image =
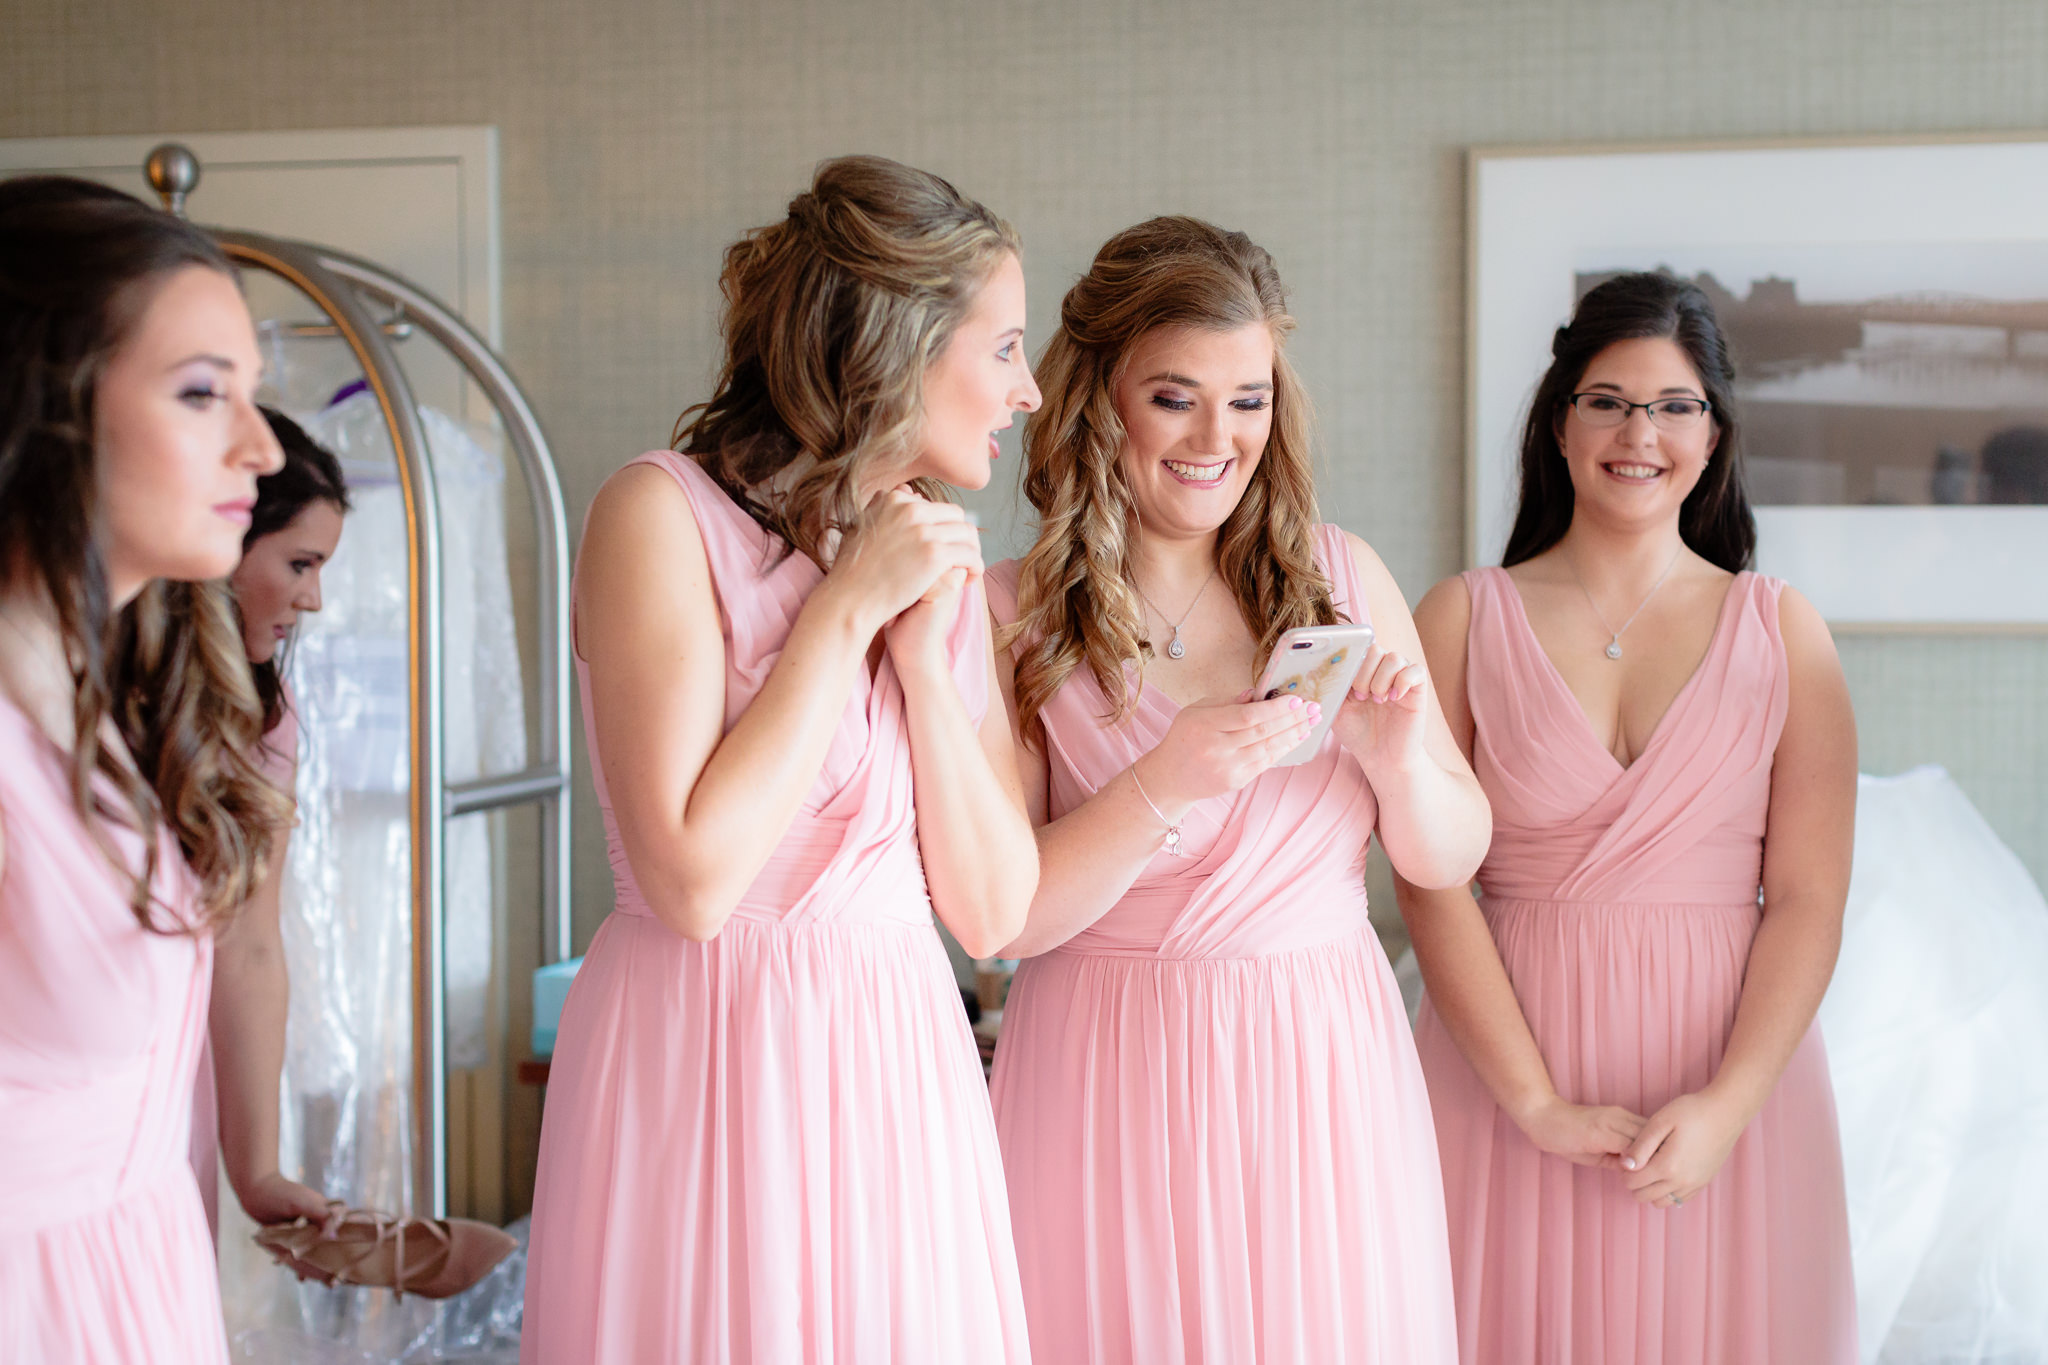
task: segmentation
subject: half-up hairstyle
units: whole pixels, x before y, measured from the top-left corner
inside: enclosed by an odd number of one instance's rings
[[[72,800],[85,826],[132,887],[131,906],[144,929],[181,932],[222,925],[258,882],[289,804],[255,765],[261,717],[236,625],[219,586],[153,584],[117,614],[112,605],[96,525],[95,393],[101,375],[166,279],[193,265],[233,274],[228,260],[205,232],[109,187],[66,177],[26,177],[0,183],[0,571],[11,576],[10,591],[46,596],[74,679],[73,741],[68,760]],[[160,915],[154,901],[160,829],[174,835],[200,888],[197,923]],[[144,852],[139,869],[123,856],[110,831],[118,826],[139,834]],[[102,741],[102,725],[112,719],[134,764]]]
[[[284,463],[276,472],[259,477],[250,526],[242,539],[244,556],[260,539],[288,528],[308,506],[323,501],[345,516],[351,506],[343,473],[337,457],[316,442],[299,424],[275,409],[263,405],[262,412],[283,453]],[[250,667],[266,734],[281,722],[285,708],[282,680],[285,663],[281,653]]]
[[[721,277],[725,358],[712,398],[680,416],[671,446],[695,459],[728,495],[788,546],[819,562],[830,535],[858,525],[862,476],[874,465],[909,454],[923,426],[923,381],[1001,257],[1021,250],[1015,229],[938,177],[877,156],[847,156],[820,163],[811,188],[792,199],[784,221],[751,231],[727,250]],[[920,478],[915,485],[927,499],[948,496],[938,482]],[[770,487],[771,480],[794,465],[797,474]]]
[[[1628,339],[1663,338],[1676,342],[1698,376],[1721,436],[1694,488],[1681,505],[1679,530],[1684,543],[1700,556],[1732,573],[1752,567],[1756,542],[1755,520],[1744,487],[1739,423],[1730,350],[1705,293],[1697,285],[1662,271],[1624,273],[1598,284],[1579,301],[1571,322],[1554,333],[1551,363],[1531,402],[1522,440],[1519,505],[1501,562],[1507,567],[1529,560],[1559,543],[1572,522],[1576,498],[1558,433],[1573,395],[1593,360],[1608,347]]]
[[[1016,648],[1015,681],[1020,724],[1027,737],[1039,711],[1084,661],[1109,703],[1111,724],[1125,719],[1135,702],[1136,684],[1126,666],[1141,670],[1153,651],[1129,566],[1137,515],[1121,460],[1127,436],[1115,403],[1115,390],[1139,341],[1160,327],[1222,331],[1263,324],[1273,337],[1273,416],[1269,441],[1240,500],[1218,532],[1218,574],[1264,653],[1288,628],[1337,622],[1329,581],[1314,563],[1313,534],[1317,521],[1311,456],[1312,416],[1305,390],[1283,351],[1294,323],[1271,255],[1245,236],[1190,217],[1157,217],[1111,237],[1062,302],[1060,324],[1035,368],[1044,402],[1025,424],[1023,491],[1040,516],[1037,541],[1021,562],[1017,620],[998,638],[998,648]]]

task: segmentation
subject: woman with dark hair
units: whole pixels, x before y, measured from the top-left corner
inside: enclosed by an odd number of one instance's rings
[[[1671,1365],[1775,1361],[1846,1365],[1857,1357],[1841,1153],[1825,1056],[1813,1021],[1836,960],[1849,872],[1856,785],[1856,736],[1845,682],[1825,623],[1797,591],[1749,570],[1756,534],[1742,485],[1732,363],[1704,293],[1666,274],[1623,274],[1590,290],[1556,341],[1525,428],[1521,503],[1502,568],[1473,570],[1436,586],[1416,617],[1451,722],[1494,806],[1494,840],[1478,875],[1481,895],[1397,883],[1428,992],[1417,1031],[1443,1163],[1462,1358],[1470,1364]]]
[[[517,1245],[501,1230],[467,1220],[402,1219],[369,1211],[350,1211],[279,1170],[279,1095],[290,994],[279,919],[289,824],[276,834],[277,854],[265,879],[217,943],[207,1051],[202,1056],[195,1100],[192,1149],[195,1175],[216,1233],[218,1172],[223,1167],[244,1213],[265,1229],[256,1240],[304,1279],[393,1288],[431,1298],[447,1297],[474,1284]],[[285,456],[282,468],[262,478],[239,565],[229,579],[246,654],[264,714],[262,765],[285,793],[295,790],[299,724],[284,674],[284,651],[303,612],[321,610],[320,573],[338,544],[350,502],[339,462],[289,417],[265,407],[264,415]],[[400,1223],[407,1231],[401,1260]]]
[[[1426,1092],[1392,972],[1369,921],[1363,871],[1374,838],[1415,882],[1442,887],[1466,882],[1487,845],[1486,804],[1440,713],[1400,588],[1368,544],[1316,516],[1307,395],[1284,350],[1294,324],[1273,258],[1246,235],[1188,217],[1159,217],[1114,235],[1067,296],[1040,365],[1046,404],[1027,424],[1025,490],[1041,520],[1032,550],[988,575],[1026,799],[1039,828],[1042,876],[1025,930],[1004,955],[1025,956],[1009,998],[992,1081],[1034,1352],[1055,1362],[1372,1362],[1445,1365],[1456,1359],[1444,1219]],[[1375,628],[1351,691],[1322,699],[1338,713],[1306,762],[1278,764],[1309,735],[1319,707],[1298,697],[1249,696],[1282,631],[1346,621]]]
[[[535,1363],[1021,1362],[1028,1356],[1001,1167],[977,1054],[932,917],[982,957],[1016,935],[1037,873],[1002,707],[990,704],[992,659],[976,530],[942,489],[987,484],[999,429],[1039,401],[1023,352],[1024,286],[1015,230],[939,178],[875,156],[825,161],[785,216],[729,247],[723,271],[725,363],[712,397],[679,421],[674,450],[640,456],[606,482],[590,510],[577,564],[572,623],[596,793],[605,819],[618,900],[592,941],[562,1014],[540,1149],[521,1359]]]
[[[288,992],[279,922],[279,903],[290,823],[275,833],[275,854],[265,877],[216,945],[207,1050],[203,1051],[195,1092],[192,1143],[194,1172],[209,1219],[217,1234],[218,1155],[225,1151],[227,1176],[243,1209],[258,1225],[325,1216],[327,1201],[317,1192],[285,1177],[278,1170],[279,1079],[283,1060]],[[301,611],[320,610],[319,571],[338,543],[348,499],[338,462],[286,416],[266,407],[263,414],[285,457],[281,469],[260,479],[240,562],[229,580],[245,650],[263,713],[262,766],[284,793],[293,792],[298,725],[282,677],[281,654]]]
[[[278,446],[253,401],[261,364],[253,324],[228,263],[206,234],[112,189],[63,177],[0,182],[0,1137],[0,1360],[81,1362],[226,1360],[214,1260],[186,1152],[193,1076],[205,1029],[213,938],[264,878],[286,802],[257,766],[261,714],[220,579],[236,566],[261,475],[279,467]]]

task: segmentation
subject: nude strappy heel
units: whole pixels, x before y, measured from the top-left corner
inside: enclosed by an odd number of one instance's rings
[[[519,1245],[514,1238],[500,1229],[467,1219],[430,1220],[400,1217],[371,1210],[352,1210],[339,1201],[329,1201],[326,1217],[316,1221],[305,1217],[259,1229],[252,1240],[297,1275],[329,1286],[346,1285],[393,1289],[401,1298],[408,1293],[431,1299],[446,1298],[474,1286]]]

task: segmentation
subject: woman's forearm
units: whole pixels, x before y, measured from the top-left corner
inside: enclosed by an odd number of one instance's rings
[[[1706,1092],[1727,1100],[1747,1121],[1760,1111],[1814,1020],[1832,976],[1841,942],[1841,904],[1833,898],[1791,898],[1767,907],[1751,945],[1735,1019],[1721,1064]]]
[[[1469,771],[1455,771],[1427,756],[1408,770],[1368,774],[1378,806],[1377,833],[1397,873],[1419,889],[1462,888],[1469,883],[1483,860],[1491,840],[1491,811],[1482,789]]]
[[[262,1177],[278,1171],[280,1091],[289,1003],[289,986],[279,923],[283,842],[279,841],[272,871],[219,940],[214,961],[208,1032],[215,1066],[221,1156],[232,1187],[246,1204],[248,1193]]]
[[[1037,881],[1038,849],[1019,796],[998,777],[948,668],[934,667],[898,673],[904,687],[919,839],[930,894],[938,915],[972,957],[993,956],[1022,929]],[[1001,728],[1000,743],[1010,743],[1006,722],[999,713],[990,722]]]
[[[1100,919],[1119,901],[1163,846],[1167,825],[1161,819],[1178,824],[1191,804],[1164,804],[1156,811],[1141,791],[1134,769],[1143,770],[1144,757],[1106,783],[1083,804],[1037,830],[1039,879],[1023,932],[1004,951],[1004,956],[1033,956],[1056,948]]]
[[[643,812],[615,800],[615,813],[636,879],[658,918],[686,937],[705,941],[717,934],[776,849],[815,783],[852,693],[875,629],[821,588],[807,603],[762,688],[710,754],[680,810]],[[599,709],[599,740],[606,771],[638,761],[659,762],[662,756],[637,754],[629,727],[621,729],[618,753],[604,746],[607,726]],[[614,792],[629,785],[614,780]]]
[[[1417,887],[1396,875],[1397,895],[1432,1007],[1453,1040],[1502,1110],[1524,1128],[1531,1114],[1556,1096],[1553,1081],[1530,1029],[1485,918],[1467,887],[1433,890]]]

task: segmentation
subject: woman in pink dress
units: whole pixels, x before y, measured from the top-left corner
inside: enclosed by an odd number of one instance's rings
[[[289,822],[276,836],[275,857],[257,890],[216,944],[208,1033],[195,1088],[192,1147],[194,1171],[211,1228],[218,1234],[219,1159],[224,1150],[226,1175],[245,1213],[259,1225],[325,1216],[328,1201],[318,1192],[283,1175],[279,1168],[279,1101],[289,997],[279,916]],[[283,650],[301,612],[320,610],[320,571],[338,544],[349,500],[338,461],[287,417],[266,408],[263,412],[284,455],[284,467],[260,480],[241,561],[230,578],[245,653],[263,710],[262,766],[283,793],[294,792],[299,723],[282,675]]]
[[[932,917],[934,909],[971,953],[987,955],[1016,935],[1036,879],[1036,858],[1001,709],[989,707],[991,655],[976,529],[936,486],[986,484],[999,430],[1039,401],[1023,352],[1024,290],[1014,231],[941,180],[877,157],[828,160],[782,222],[750,233],[726,254],[726,362],[713,398],[681,420],[676,449],[639,457],[605,484],[589,513],[577,569],[574,627],[593,771],[616,880],[617,906],[597,932],[563,1011],[542,1136],[521,1356],[527,1363],[758,1362],[1023,1362],[1027,1349],[997,1147],[976,1050]]]
[[[193,1075],[206,1024],[213,933],[260,879],[285,798],[255,768],[261,714],[221,589],[159,580],[215,580],[236,566],[259,475],[278,467],[279,450],[252,399],[261,366],[254,328],[226,259],[202,232],[106,187],[57,177],[0,183],[0,821],[0,1360],[47,1363],[226,1360],[212,1246],[187,1157]]]
[[[1443,1161],[1463,1360],[1473,1365],[1846,1365],[1857,1356],[1842,1166],[1826,1062],[1813,1020],[1835,962],[1849,871],[1856,775],[1854,719],[1829,634],[1813,607],[1783,583],[1749,572],[1756,534],[1742,486],[1731,364],[1704,294],[1672,276],[1636,273],[1597,286],[1558,335],[1524,433],[1521,505],[1501,568],[1475,570],[1434,588],[1416,616],[1451,721],[1493,803],[1496,834],[1478,878],[1483,891],[1401,889],[1428,995],[1417,1030]]]
[[[1047,403],[1027,426],[1025,490],[1042,518],[1035,548],[990,572],[990,600],[1008,646],[1000,663],[1043,868],[1027,927],[1005,955],[1025,956],[1008,999],[992,1080],[1034,1352],[1051,1361],[1444,1365],[1455,1358],[1443,1208],[1424,1086],[1393,975],[1368,921],[1363,866],[1375,830],[1396,866],[1421,884],[1450,885],[1468,878],[1487,844],[1487,807],[1437,708],[1402,595],[1370,548],[1314,515],[1306,399],[1280,348],[1292,322],[1272,259],[1247,238],[1190,218],[1158,218],[1113,237],[1063,303],[1061,327],[1040,361]],[[1321,751],[1301,766],[1272,766],[1308,734],[1314,705],[1247,698],[1263,661],[1283,629],[1348,620],[1374,625],[1378,635]]]

